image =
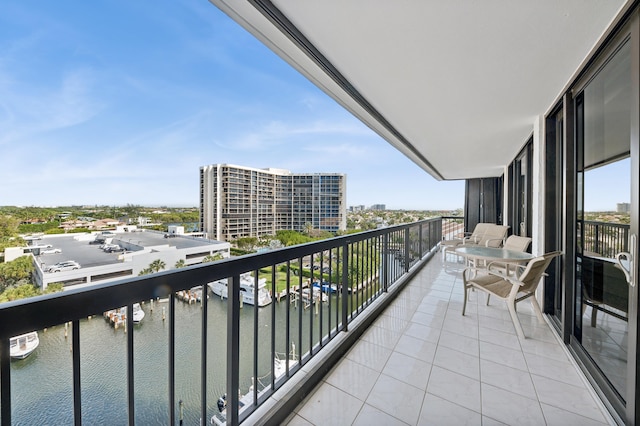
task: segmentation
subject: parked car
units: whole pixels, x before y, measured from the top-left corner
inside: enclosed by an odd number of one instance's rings
[[[75,270],[81,268],[80,264],[74,261],[62,261],[64,262],[59,262],[53,265],[48,267],[46,270],[48,272],[57,272],[69,270]]]
[[[111,252],[111,250],[120,248],[120,246],[116,244],[105,244],[101,246],[100,247],[106,252]]]
[[[118,245],[113,245],[115,246],[111,246],[104,249],[105,252],[109,253],[124,252],[125,250],[125,249]]]
[[[36,248],[43,249],[53,248],[52,244],[35,244],[37,245],[32,245],[28,247],[34,249]]]
[[[50,249],[41,250],[40,254],[49,254],[62,253],[62,250],[58,248],[48,248]]]

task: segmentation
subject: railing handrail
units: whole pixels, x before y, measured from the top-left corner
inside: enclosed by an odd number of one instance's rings
[[[206,284],[210,282],[262,268],[291,259],[303,257],[322,251],[385,234],[436,220],[440,218],[431,218],[422,221],[340,236],[320,241],[307,243],[260,253],[255,253],[221,260],[205,264],[190,266],[138,277],[131,277],[107,283],[98,283],[85,287],[66,290],[62,292],[2,303],[0,305],[0,323],[6,325],[0,329],[0,339],[5,339],[34,330],[38,330],[104,312],[119,307],[156,297],[165,297],[171,293]],[[38,316],[29,315],[33,310],[36,305],[38,310]],[[168,275],[174,278],[167,280]]]

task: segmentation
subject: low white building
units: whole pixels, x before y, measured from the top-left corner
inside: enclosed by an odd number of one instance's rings
[[[159,260],[164,264],[164,270],[174,269],[179,264],[186,266],[202,263],[205,257],[218,255],[224,258],[229,257],[230,243],[172,233],[170,239],[165,232],[132,229],[124,227],[105,235],[104,242],[120,246],[121,251],[109,253],[102,250],[96,242],[96,237],[102,237],[101,233],[72,234],[44,236],[38,242],[38,246],[49,246],[60,249],[61,253],[42,254],[41,250],[23,249],[24,253],[32,253],[35,265],[34,282],[44,290],[51,283],[61,283],[67,288],[99,282],[107,282],[138,275],[149,267],[152,262]],[[71,260],[80,263],[80,268],[65,270],[58,272],[46,272],[48,267],[57,263]]]

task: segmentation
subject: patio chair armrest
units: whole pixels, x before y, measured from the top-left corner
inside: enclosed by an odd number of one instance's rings
[[[500,247],[503,243],[505,241],[501,238],[496,238],[494,239],[489,239],[485,241],[485,246],[488,247]]]
[[[525,285],[518,278],[517,276],[512,275],[508,275],[504,273],[493,270],[493,271],[488,269],[479,269],[490,275],[496,276],[501,278],[504,280],[520,286]],[[497,262],[493,262],[491,263],[495,263]]]
[[[465,232],[462,232],[455,234],[455,237],[458,238],[463,239],[471,236],[472,234],[472,233],[464,231]]]
[[[488,271],[492,271],[492,268],[493,267],[497,267],[505,269],[507,269],[508,266],[510,266],[507,262],[499,261],[493,261],[489,263],[488,263],[486,267],[486,268]],[[493,271],[494,272],[501,272],[499,271]]]

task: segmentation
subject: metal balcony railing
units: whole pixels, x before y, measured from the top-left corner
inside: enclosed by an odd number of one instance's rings
[[[629,246],[629,233],[630,225],[626,224],[602,222],[598,221],[578,221],[579,235],[582,235],[583,247],[583,251],[607,258],[615,258],[617,253],[627,251]]]
[[[464,216],[442,216],[442,238],[446,240],[457,238],[462,238],[461,235],[464,235]]]
[[[92,410],[81,402],[87,395],[80,369],[88,360],[82,357],[80,323],[88,318],[125,305],[130,313],[137,302],[167,299],[166,326],[166,363],[157,367],[157,374],[167,376],[167,395],[153,405],[162,407],[169,425],[182,424],[183,405],[176,397],[176,370],[186,361],[178,358],[177,344],[176,307],[179,292],[197,287],[208,289],[208,283],[226,279],[228,283],[228,299],[226,303],[226,324],[218,324],[226,330],[225,339],[213,341],[208,311],[222,305],[210,306],[221,301],[200,297],[199,407],[189,414],[192,424],[200,419],[206,425],[217,411],[217,396],[212,389],[211,350],[221,350],[220,358],[224,360],[226,373],[220,385],[226,392],[226,423],[236,426],[253,412],[340,333],[347,331],[348,325],[438,245],[443,235],[442,218],[423,221],[334,238],[327,240],[134,278],[0,304],[0,412],[2,424],[21,423],[21,413],[12,409],[13,397],[9,343],[10,337],[36,330],[71,325],[71,376],[66,387],[72,386],[73,423],[82,424],[84,410]],[[141,359],[134,357],[135,336],[145,328],[134,329],[133,314],[126,317],[126,388],[126,421],[132,426],[136,421],[136,367]],[[240,288],[241,276],[251,274],[254,284],[254,301],[259,298],[258,281],[264,279],[274,302],[264,307],[243,305]],[[255,379],[249,391],[241,398],[241,381],[245,384],[248,375]],[[284,372],[278,375],[276,361],[284,362]],[[278,352],[290,354],[281,360]],[[293,342],[296,348],[294,354],[289,353]],[[249,344],[239,338],[250,336]],[[29,410],[39,410],[34,404]]]

